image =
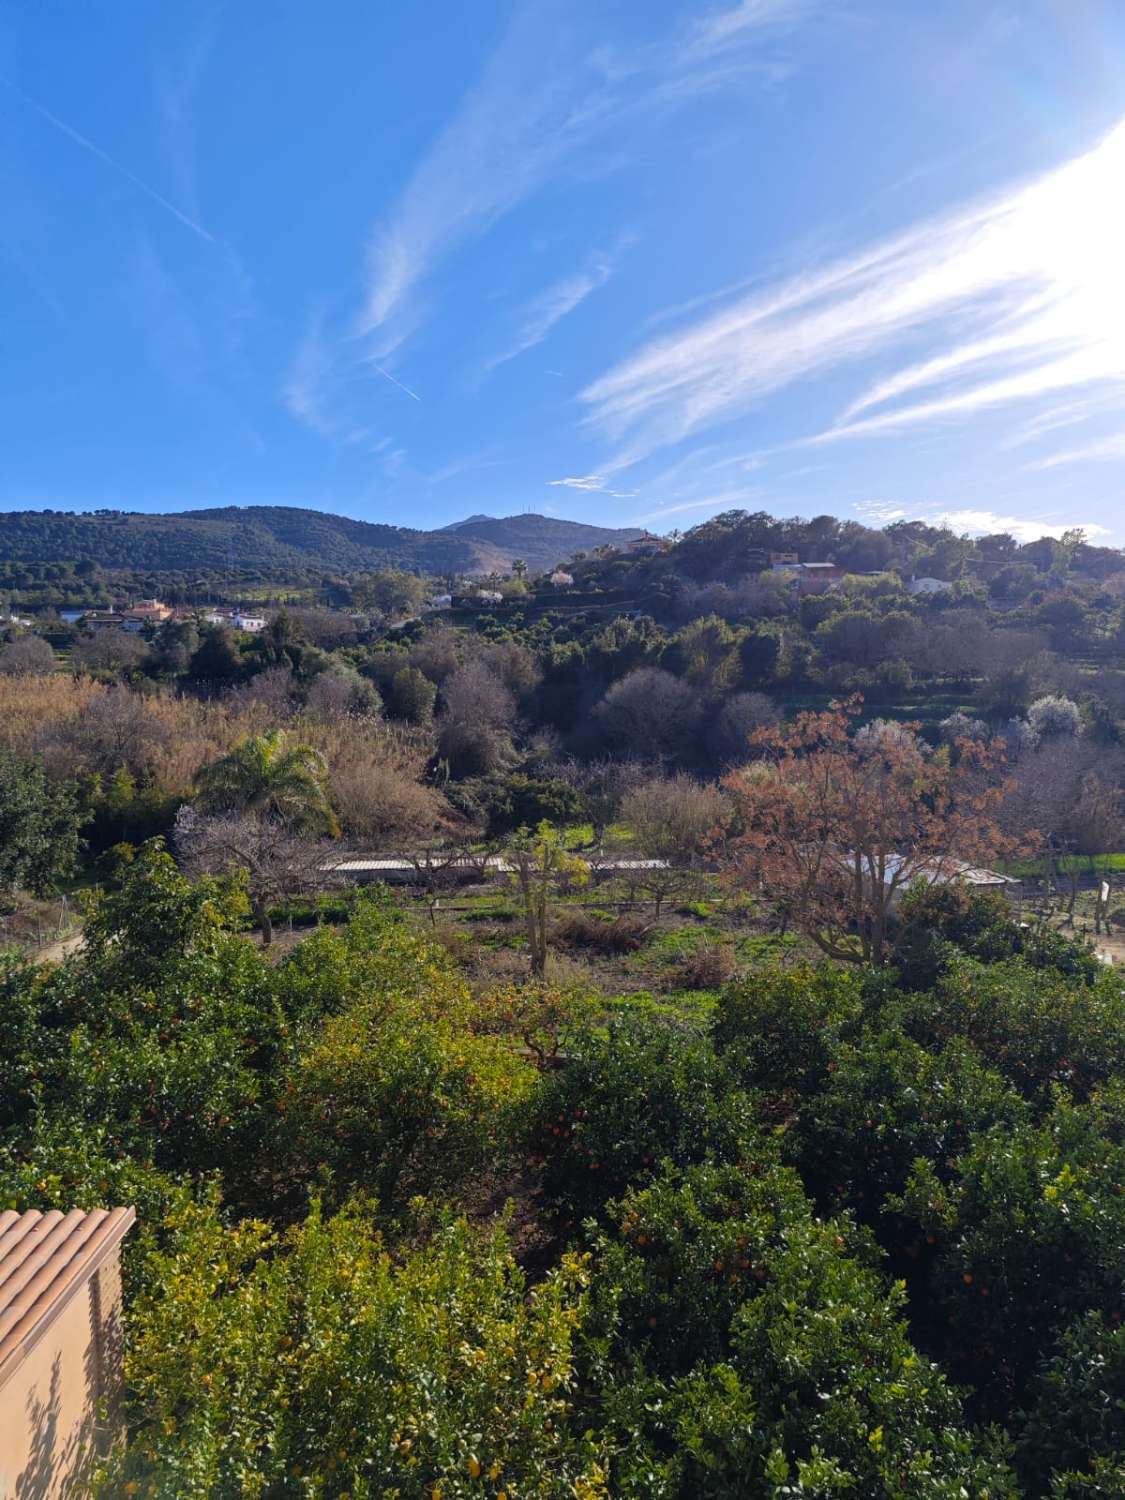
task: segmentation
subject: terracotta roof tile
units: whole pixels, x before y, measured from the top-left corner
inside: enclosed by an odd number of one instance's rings
[[[0,1212],[0,1387],[71,1296],[117,1246],[136,1219],[133,1208],[106,1209],[15,1213],[11,1211]]]

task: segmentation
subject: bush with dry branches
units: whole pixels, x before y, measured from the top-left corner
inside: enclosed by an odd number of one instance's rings
[[[736,806],[737,830],[725,846],[726,879],[735,886],[755,888],[830,958],[878,966],[887,959],[889,926],[898,897],[914,883],[942,884],[962,877],[966,866],[986,865],[1017,853],[1019,841],[1004,834],[998,822],[1002,793],[989,774],[999,758],[998,748],[964,741],[954,765],[947,754],[931,755],[909,726],[896,726],[896,733],[852,738],[851,719],[860,711],[857,699],[822,712],[801,714],[791,725],[760,732],[753,741],[760,760],[729,775],[724,783]]]

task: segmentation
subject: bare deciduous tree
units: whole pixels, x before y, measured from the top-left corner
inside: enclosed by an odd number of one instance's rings
[[[48,643],[39,636],[27,635],[6,644],[0,652],[0,674],[11,676],[37,676],[53,672],[56,664],[54,652]]]
[[[550,773],[574,787],[581,795],[592,826],[593,844],[600,848],[611,825],[619,816],[623,799],[628,792],[650,777],[652,768],[641,761],[604,756],[586,762],[568,761],[551,766]]]
[[[73,664],[82,670],[91,672],[124,673],[136,668],[147,653],[147,646],[137,635],[115,629],[100,629],[91,635],[79,639],[72,648],[71,657]]]
[[[1013,835],[1031,826],[1041,831],[1049,881],[1057,882],[1061,861],[1069,856],[1087,856],[1093,869],[1095,857],[1125,848],[1125,753],[1118,747],[1105,747],[1089,741],[1064,737],[1049,739],[1021,756],[1005,789],[1002,812],[1004,824]],[[1080,876],[1079,868],[1072,862],[1066,887],[1068,917],[1073,922]]]
[[[147,699],[124,686],[114,686],[85,705],[81,712],[45,728],[38,745],[52,774],[72,775],[84,770],[108,776],[123,767],[136,777],[142,778],[154,771],[169,744],[170,735],[167,725],[151,710]]]
[[[265,947],[272,943],[273,931],[269,907],[319,889],[325,882],[326,845],[321,841],[298,834],[277,819],[238,814],[207,816],[186,804],[177,813],[172,844],[181,866],[191,875],[245,872],[250,907]],[[332,850],[334,859],[339,858],[338,847]]]
[[[517,714],[514,695],[483,662],[474,662],[460,668],[444,681],[441,692],[442,710],[438,727],[439,753],[457,774],[486,774],[502,767],[511,757],[511,732]]]
[[[351,757],[330,772],[330,785],[346,834],[373,849],[399,849],[431,836],[447,810],[444,800],[435,789],[419,782],[407,767],[399,764],[389,755],[373,755],[369,758]]]
[[[746,759],[751,737],[759,731],[777,725],[780,716],[772,700],[764,692],[738,692],[726,700],[718,716],[716,727],[716,746],[720,764]]]
[[[446,625],[439,625],[424,634],[410,650],[409,664],[421,672],[433,683],[439,686],[459,668],[461,662],[459,637],[456,632]]]
[[[414,870],[426,901],[431,924],[436,926],[437,914],[442,897],[479,874],[479,861],[472,859],[467,843],[459,841],[411,847],[403,856]]]
[[[593,711],[594,724],[606,743],[623,753],[653,759],[673,759],[682,754],[691,741],[703,711],[698,694],[685,682],[660,668],[642,667],[613,683]]]
[[[340,664],[335,664],[318,674],[310,685],[306,698],[306,706],[309,712],[321,718],[331,720],[350,716],[376,718],[381,714],[382,704],[378,691],[373,684],[354,669]]]
[[[297,683],[291,668],[278,666],[257,673],[246,682],[231,689],[226,699],[236,708],[241,710],[252,705],[260,705],[268,710],[271,718],[282,720],[290,718],[295,711],[297,696]]]
[[[287,611],[296,630],[313,645],[329,650],[354,643],[357,636],[356,622],[342,611],[315,607],[290,607]]]
[[[486,647],[481,658],[490,671],[518,698],[523,698],[537,686],[541,678],[542,673],[535,655],[525,647],[513,641],[505,641]]]

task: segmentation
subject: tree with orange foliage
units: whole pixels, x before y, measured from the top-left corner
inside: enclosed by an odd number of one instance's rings
[[[828,711],[800,714],[792,724],[762,730],[750,740],[760,759],[729,774],[724,783],[737,812],[725,849],[726,877],[741,888],[752,884],[830,959],[875,966],[887,960],[890,919],[898,896],[918,881],[939,885],[1018,851],[1016,839],[1004,836],[998,824],[1000,748],[966,741],[949,750],[932,751],[918,738],[916,725],[882,724],[851,732],[860,699],[833,703]]]

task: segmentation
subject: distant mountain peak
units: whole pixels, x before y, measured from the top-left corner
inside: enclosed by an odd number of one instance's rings
[[[643,534],[636,528],[612,529],[526,512],[500,519],[479,513],[439,530],[427,531],[346,517],[305,507],[251,505],[162,513],[24,511],[0,513],[0,556],[12,561],[47,562],[93,561],[107,568],[146,568],[168,570],[245,567],[267,570],[298,567],[350,571],[398,567],[426,573],[475,575],[509,568],[515,559],[522,559],[532,572],[548,571],[575,554],[604,544],[625,545]]]
[[[491,522],[497,519],[485,513],[477,513],[466,518],[449,524],[439,529],[445,531],[456,531],[477,524]]]

